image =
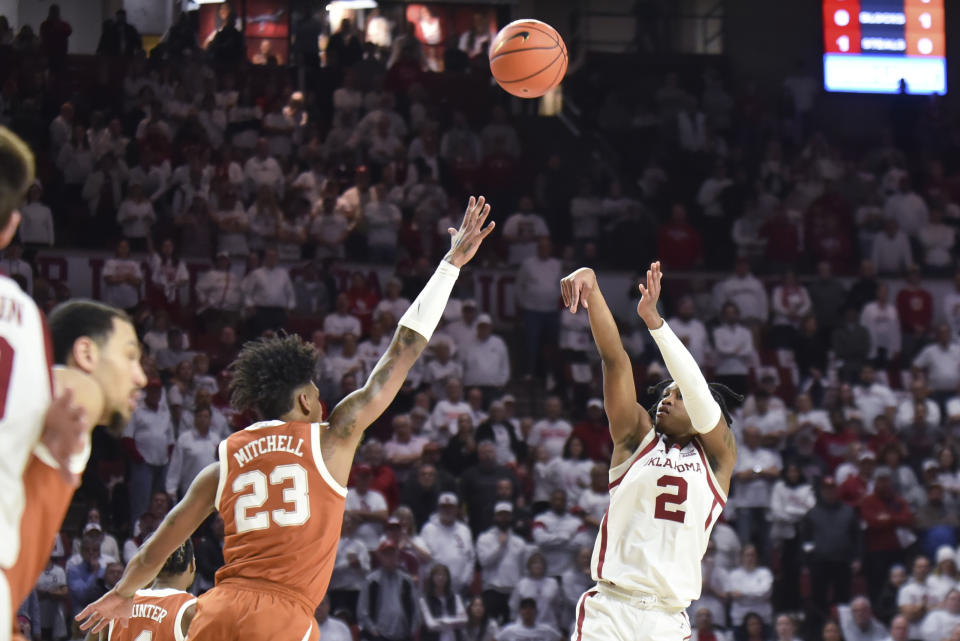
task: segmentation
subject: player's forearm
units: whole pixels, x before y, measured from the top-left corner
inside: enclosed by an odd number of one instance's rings
[[[598,286],[591,291],[587,300],[591,332],[601,359],[605,362],[613,362],[626,357],[626,355],[615,320]]]

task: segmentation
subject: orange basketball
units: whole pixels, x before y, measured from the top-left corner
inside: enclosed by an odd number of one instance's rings
[[[493,76],[502,88],[513,95],[523,98],[536,98],[545,94],[562,80],[567,68],[568,60],[566,47],[557,31],[546,23],[532,19],[521,19],[506,25],[492,41],[489,53],[490,68]]]

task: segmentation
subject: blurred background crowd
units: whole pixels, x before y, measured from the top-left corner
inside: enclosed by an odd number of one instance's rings
[[[802,64],[780,84],[765,84],[711,65],[665,67],[626,87],[574,56],[564,98],[578,105],[581,135],[492,86],[485,56],[491,33],[484,21],[435,45],[423,44],[421,24],[380,16],[389,44],[345,19],[323,35],[324,50],[295,47],[283,62],[266,47],[251,64],[228,4],[209,42],[199,42],[186,14],[148,54],[122,11],[104,25],[97,56],[69,56],[70,27],[53,5],[44,23],[13,28],[0,16],[0,122],[26,139],[37,153],[39,179],[27,195],[18,240],[0,264],[46,310],[75,294],[45,259],[62,252],[105,257],[93,290],[100,299],[130,311],[140,333],[149,385],[121,439],[97,428],[93,455],[48,567],[20,615],[34,639],[70,639],[72,615],[112,586],[133,554],[203,467],[215,460],[219,440],[255,420],[229,408],[229,364],[244,341],[282,330],[301,333],[321,350],[315,378],[327,408],[361,384],[389,342],[397,321],[439,262],[469,194],[486,194],[499,229],[459,281],[442,323],[397,400],[369,431],[352,474],[340,548],[328,599],[317,611],[324,639],[457,640],[564,639],[572,626],[576,600],[590,584],[590,553],[605,509],[611,444],[604,415],[600,367],[586,314],[559,311],[559,279],[584,264],[621,285],[613,295],[630,303],[636,271],[658,258],[667,274],[662,312],[709,376],[747,395],[734,417],[740,452],[729,501],[703,562],[703,595],[689,610],[696,640],[957,641],[960,601],[956,556],[960,478],[956,426],[960,424],[960,294],[956,239],[960,218],[959,122],[944,97],[891,99],[883,128],[868,145],[823,130],[820,80]],[[649,406],[648,386],[668,376],[628,304],[618,306],[621,333],[634,364],[639,400]],[[211,587],[222,558],[223,523],[215,514],[196,535],[199,592]],[[477,285],[487,272],[514,276],[497,300]]]

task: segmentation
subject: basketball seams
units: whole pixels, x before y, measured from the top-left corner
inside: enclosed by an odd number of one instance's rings
[[[519,53],[528,51],[545,50],[551,50],[559,48],[558,45],[546,46],[530,47],[526,48],[500,52],[489,58],[491,62],[501,57],[514,53]]]
[[[556,57],[552,59],[550,63],[537,71],[527,76],[521,78],[510,80],[504,80],[498,79],[498,81],[501,85],[506,84],[512,84],[530,79],[546,71],[560,59],[563,54],[562,49]]]

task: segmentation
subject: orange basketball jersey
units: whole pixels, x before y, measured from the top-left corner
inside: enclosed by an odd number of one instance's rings
[[[107,637],[107,641],[186,641],[182,629],[182,621],[184,614],[190,606],[196,603],[196,597],[186,592],[170,588],[164,589],[144,589],[136,591],[133,606],[133,613],[125,627],[115,627],[111,621]]]
[[[220,474],[216,505],[224,521],[225,540],[223,549],[225,564],[216,574],[216,583],[245,584],[253,589],[280,592],[297,600],[312,613],[326,592],[334,566],[344,510],[346,491],[329,473],[322,458],[320,444],[321,424],[264,421],[233,434],[219,444]]]

